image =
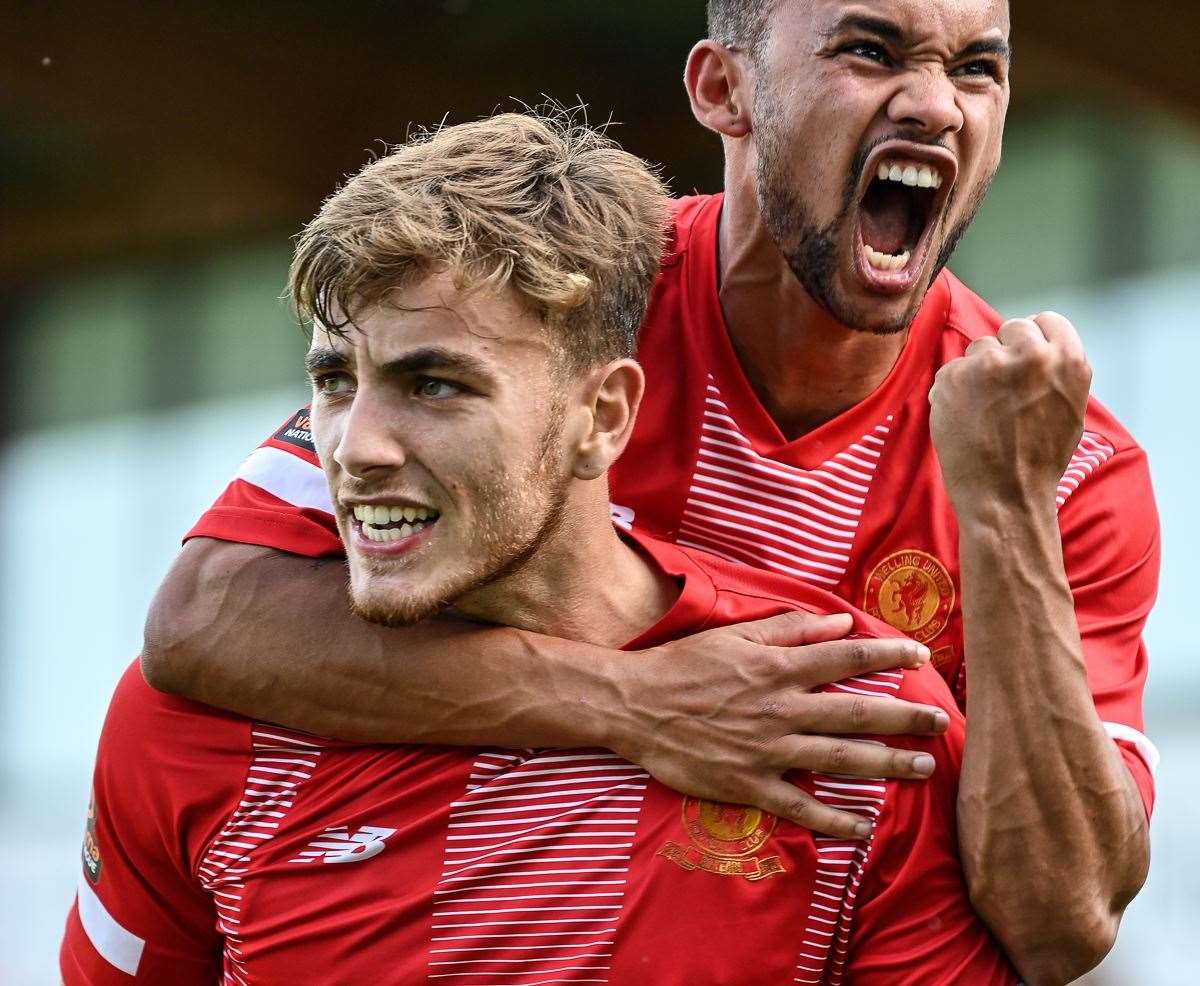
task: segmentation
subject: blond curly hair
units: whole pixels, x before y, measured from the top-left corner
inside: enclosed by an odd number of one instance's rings
[[[451,272],[459,289],[511,286],[527,307],[557,334],[562,352],[576,365],[588,366],[634,354],[638,331],[665,244],[669,215],[667,190],[654,169],[569,112],[556,107],[550,112],[503,113],[486,119],[421,132],[362,169],[329,198],[298,238],[288,285],[299,314],[341,334],[363,308],[382,302],[387,292],[443,270]]]

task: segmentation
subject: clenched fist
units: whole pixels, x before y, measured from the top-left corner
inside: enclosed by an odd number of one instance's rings
[[[971,343],[963,356],[947,362],[938,372],[929,395],[931,432],[947,490],[958,515],[996,505],[1054,509],[1056,488],[1080,440],[1092,374],[1079,335],[1066,317],[1045,311],[1035,317],[1006,320],[995,337],[980,338]]]

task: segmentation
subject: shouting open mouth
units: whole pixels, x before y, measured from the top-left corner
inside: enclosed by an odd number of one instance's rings
[[[867,159],[859,191],[858,218],[854,240],[857,271],[870,289],[891,294],[905,293],[912,289],[924,268],[937,229],[942,228],[943,214],[957,175],[957,161],[948,150],[909,142],[892,141],[878,147]]]

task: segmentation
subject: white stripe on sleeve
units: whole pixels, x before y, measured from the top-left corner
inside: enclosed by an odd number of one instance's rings
[[[257,448],[243,463],[234,477],[252,484],[297,507],[315,509],[332,514],[332,507],[325,475],[319,467],[291,453],[269,446]]]
[[[96,951],[108,962],[120,971],[132,976],[136,976],[146,941],[131,933],[114,919],[81,873],[78,886],[78,911],[83,928]]]
[[[1114,740],[1120,740],[1131,745],[1145,763],[1152,776],[1155,776],[1161,757],[1159,751],[1149,738],[1142,733],[1124,724],[1108,722],[1101,723],[1107,734]]]

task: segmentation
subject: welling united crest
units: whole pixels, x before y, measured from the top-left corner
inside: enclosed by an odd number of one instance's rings
[[[670,840],[657,853],[688,870],[698,869],[722,875],[741,876],[752,881],[786,871],[778,856],[759,857],[754,854],[762,849],[772,835],[777,819],[772,815],[750,806],[721,803],[685,797],[683,804],[683,825],[691,844],[684,847]]]
[[[938,636],[946,626],[955,600],[955,588],[947,569],[936,557],[915,549],[906,549],[892,554],[878,564],[867,579],[863,608],[869,614],[880,619],[921,643],[926,643]]]

